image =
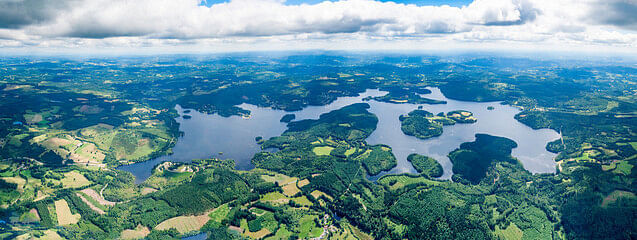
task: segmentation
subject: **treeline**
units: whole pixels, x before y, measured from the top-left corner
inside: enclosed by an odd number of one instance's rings
[[[43,227],[47,228],[51,228],[58,224],[54,221],[54,220],[47,206],[47,202],[42,201],[36,204],[35,203],[35,207],[38,212],[40,219],[40,223]]]

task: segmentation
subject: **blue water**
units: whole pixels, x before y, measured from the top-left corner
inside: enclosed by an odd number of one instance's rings
[[[261,151],[260,146],[255,142],[255,137],[260,136],[266,139],[282,134],[287,128],[287,123],[279,122],[282,116],[289,113],[295,113],[296,120],[307,119],[318,119],[320,114],[332,111],[354,103],[361,102],[363,97],[384,95],[382,91],[374,90],[368,90],[357,97],[342,97],[328,105],[322,106],[310,106],[295,112],[288,112],[267,108],[263,108],[248,104],[238,106],[251,111],[250,118],[245,118],[238,116],[223,117],[216,114],[207,114],[192,110],[187,114],[191,116],[191,119],[176,118],[184,135],[179,138],[173,149],[173,154],[156,158],[151,160],[123,166],[117,169],[131,172],[136,178],[136,183],[141,183],[150,176],[153,168],[158,164],[165,161],[186,162],[196,159],[215,157],[235,160],[237,169],[246,170],[253,168],[251,161],[254,154]],[[181,114],[185,109],[178,105],[174,108]]]
[[[417,153],[432,157],[439,161],[444,169],[443,179],[450,178],[452,165],[446,154],[457,148],[461,143],[475,140],[475,133],[483,133],[510,138],[518,143],[518,147],[514,149],[512,155],[520,160],[526,169],[534,173],[555,172],[554,154],[545,150],[546,143],[559,138],[559,133],[549,129],[534,130],[513,119],[520,110],[512,106],[502,105],[498,102],[475,102],[457,101],[448,99],[436,88],[429,88],[433,92],[422,96],[447,101],[447,104],[438,104],[434,105],[398,104],[370,101],[370,111],[380,119],[377,128],[366,141],[371,144],[385,144],[391,146],[398,161],[396,168],[380,174],[414,172],[416,171],[406,159],[410,153]],[[188,162],[193,159],[213,157],[235,159],[237,169],[246,170],[254,168],[250,161],[253,155],[261,150],[255,139],[258,135],[266,139],[279,135],[286,130],[286,124],[279,121],[282,116],[290,112],[259,107],[243,103],[240,107],[251,111],[250,119],[237,116],[223,117],[216,114],[206,114],[191,110],[189,119],[177,118],[184,136],[180,137],[173,149],[174,154],[138,163],[119,167],[118,169],[132,172],[136,177],[136,182],[140,183],[149,177],[154,166],[165,161]],[[443,127],[444,132],[441,136],[425,140],[402,134],[398,117],[419,107],[435,114],[439,112],[448,112],[454,110],[467,110],[473,112],[478,121],[472,124],[459,124]],[[316,119],[322,114],[360,101],[367,96],[383,96],[386,92],[375,90],[368,90],[357,97],[342,97],[330,104],[323,106],[310,106],[295,112],[296,121],[304,119]],[[178,105],[174,108],[180,113],[187,110]],[[487,106],[493,106],[495,110],[487,110]]]
[[[442,178],[446,179],[450,178],[452,165],[448,157],[448,153],[459,147],[460,143],[474,141],[476,133],[484,133],[492,135],[506,137],[518,143],[518,147],[513,149],[512,155],[520,160],[526,169],[534,173],[540,173],[555,172],[555,164],[554,158],[556,154],[548,152],[545,147],[548,142],[558,139],[560,134],[550,129],[534,130],[514,119],[515,115],[520,112],[518,108],[506,105],[502,105],[498,102],[475,102],[459,101],[448,99],[436,88],[429,88],[433,93],[421,96],[433,99],[447,101],[447,104],[423,105],[409,104],[395,104],[372,101],[370,111],[379,116],[379,122],[377,128],[366,141],[371,144],[386,144],[392,147],[392,150],[398,161],[397,167],[385,173],[402,173],[406,172],[415,173],[416,171],[406,159],[411,153],[417,153],[434,158],[440,162],[444,170]],[[455,110],[466,110],[472,112],[479,121],[471,124],[457,124],[443,127],[443,132],[441,136],[423,140],[403,134],[400,128],[399,116],[415,109],[419,106],[423,106],[423,109],[436,114],[440,112],[447,112]],[[490,106],[494,106],[494,110],[486,110]]]
[[[207,238],[207,234],[205,233],[199,233],[199,234],[187,237],[181,238],[183,240],[206,240]]]

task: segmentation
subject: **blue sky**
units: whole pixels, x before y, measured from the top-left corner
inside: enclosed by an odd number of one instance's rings
[[[421,6],[426,6],[424,5],[432,6],[436,6],[447,5],[457,7],[461,7],[469,4],[474,0],[379,0],[382,2],[391,2],[407,4],[413,4]],[[304,3],[309,4],[313,4],[320,3],[326,0],[286,0],[286,4],[293,5],[302,4]],[[228,2],[228,0],[206,0],[203,5],[210,6],[217,3]]]

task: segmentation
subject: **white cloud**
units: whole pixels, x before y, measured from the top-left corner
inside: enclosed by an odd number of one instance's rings
[[[438,44],[451,46],[468,42],[479,43],[534,44],[539,46],[551,44],[596,45],[604,44],[621,48],[636,48],[635,18],[620,8],[637,6],[634,0],[477,0],[465,7],[407,5],[369,0],[328,1],[312,5],[286,5],[282,0],[234,0],[209,7],[200,6],[200,0],[83,0],[61,1],[23,0],[0,0],[0,9],[14,8],[25,14],[11,14],[0,17],[0,46],[16,48],[16,41],[26,47],[67,48],[127,48],[185,46],[211,46],[218,49],[222,46],[244,46],[251,43],[267,47],[268,43],[293,49],[303,46],[313,48],[322,46],[347,48],[344,43],[375,44],[409,46],[408,41],[414,42],[413,47],[417,48],[416,42],[435,40]],[[617,15],[606,14],[597,18],[601,10],[606,9]]]
[[[469,21],[474,23],[488,25],[513,25],[522,24],[528,21],[533,21],[538,13],[538,11],[530,1],[524,0],[476,0],[470,4],[470,5],[463,9],[468,18]]]

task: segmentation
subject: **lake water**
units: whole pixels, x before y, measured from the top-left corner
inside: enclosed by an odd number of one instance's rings
[[[518,143],[518,147],[513,150],[513,155],[521,161],[526,169],[534,173],[555,172],[554,154],[545,150],[545,146],[548,142],[559,138],[559,133],[548,129],[533,130],[514,119],[514,115],[520,111],[516,108],[494,102],[480,103],[449,100],[443,96],[437,88],[429,88],[433,92],[422,96],[445,101],[449,103],[435,105],[395,104],[372,101],[367,102],[371,105],[370,111],[379,117],[378,127],[367,140],[370,144],[385,144],[391,146],[398,161],[397,167],[381,174],[392,173],[416,172],[406,159],[409,154],[418,153],[435,158],[443,165],[444,173],[443,178],[448,179],[451,175],[451,163],[447,157],[448,153],[458,147],[461,143],[475,140],[475,133],[483,133],[510,138]],[[286,124],[279,121],[282,116],[290,112],[259,107],[244,103],[240,107],[251,111],[251,117],[246,119],[238,116],[222,117],[216,114],[206,114],[191,110],[191,119],[176,118],[184,135],[179,138],[173,149],[174,154],[139,163],[119,167],[118,169],[132,172],[136,177],[136,182],[140,183],[149,177],[154,166],[164,161],[187,162],[193,159],[214,157],[235,159],[237,169],[245,170],[254,168],[250,161],[253,155],[261,150],[255,139],[258,135],[266,139],[279,135],[287,129]],[[445,126],[443,134],[439,137],[423,140],[402,134],[398,117],[419,107],[435,114],[439,112],[448,112],[454,110],[467,110],[473,112],[478,121],[472,124],[458,124],[451,126]],[[386,92],[375,90],[368,90],[356,97],[341,97],[329,105],[321,106],[310,106],[295,112],[296,120],[307,119],[316,119],[322,114],[354,103],[361,102],[363,98],[370,96],[383,96]],[[176,110],[181,113],[186,110],[177,105]],[[495,110],[487,110],[487,106],[493,106]]]
[[[207,233],[200,233],[192,236],[180,238],[183,240],[206,240],[208,236],[207,237]]]
[[[179,138],[173,149],[173,154],[156,158],[151,160],[123,166],[118,169],[130,172],[135,175],[137,183],[141,183],[150,176],[153,168],[158,164],[165,161],[182,162],[188,162],[192,160],[213,157],[234,159],[236,163],[236,168],[242,170],[252,169],[251,159],[254,154],[261,150],[254,137],[261,136],[265,139],[281,135],[287,128],[287,123],[279,122],[282,116],[289,113],[295,113],[296,120],[307,119],[318,119],[320,114],[332,111],[354,103],[361,102],[366,96],[379,96],[385,93],[377,90],[369,90],[355,97],[342,97],[328,105],[322,106],[309,106],[300,111],[290,112],[268,108],[262,108],[246,103],[238,106],[251,111],[250,118],[245,118],[238,116],[223,117],[216,114],[206,114],[193,110],[189,113],[190,119],[179,117],[175,119],[180,125],[180,131],[184,132],[183,136]],[[178,105],[175,108],[180,114],[187,110]]]
[[[443,126],[443,132],[441,136],[423,140],[403,134],[400,128],[399,116],[415,109],[420,105],[410,104],[394,104],[374,101],[370,102],[371,107],[370,111],[379,116],[379,122],[376,130],[368,137],[367,142],[371,144],[386,144],[392,147],[392,151],[398,160],[397,167],[383,174],[394,173],[417,172],[406,159],[412,153],[417,153],[434,158],[440,162],[444,170],[443,179],[449,179],[452,174],[451,170],[452,166],[447,154],[460,146],[461,143],[475,141],[475,133],[484,133],[492,135],[505,137],[514,140],[519,146],[513,149],[512,155],[520,160],[526,169],[533,173],[542,173],[555,172],[555,164],[554,158],[556,154],[548,152],[545,148],[547,143],[560,137],[558,133],[550,129],[544,129],[534,130],[514,119],[515,115],[520,112],[518,108],[506,105],[502,105],[498,102],[471,102],[451,100],[446,98],[437,88],[429,88],[433,93],[421,96],[433,99],[447,101],[447,104],[423,105],[423,109],[434,114],[456,110],[466,110],[472,112],[477,119],[477,123],[467,124],[457,124],[449,126]],[[495,108],[492,110],[488,110],[489,105]]]

